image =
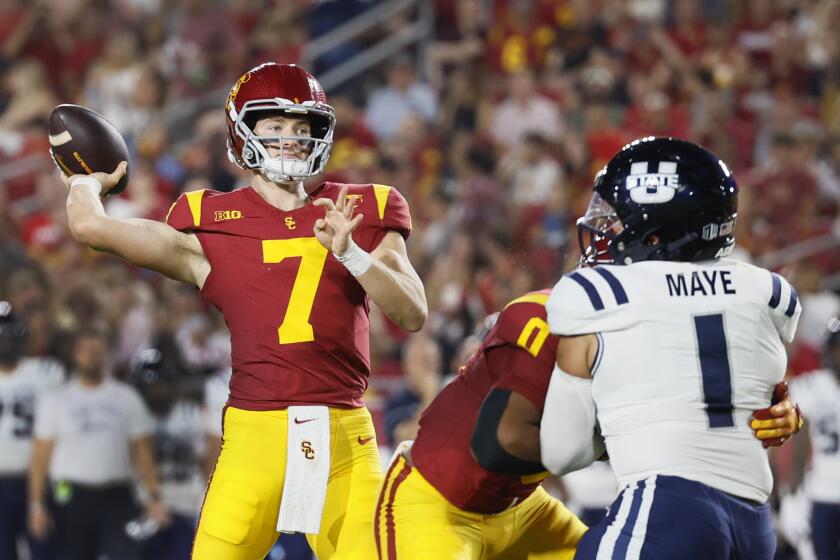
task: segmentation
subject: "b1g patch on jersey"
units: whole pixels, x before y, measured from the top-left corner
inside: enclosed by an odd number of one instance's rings
[[[636,162],[631,164],[630,172],[626,179],[626,187],[632,200],[640,204],[656,204],[668,202],[673,198],[679,185],[679,177],[677,173],[677,162],[662,161],[658,163],[656,172],[649,172],[649,162]]]
[[[242,217],[242,212],[238,210],[221,210],[215,212],[214,217],[216,222],[232,220],[241,219]]]

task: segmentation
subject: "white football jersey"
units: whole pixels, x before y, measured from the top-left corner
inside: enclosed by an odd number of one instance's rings
[[[816,501],[834,503],[840,503],[840,381],[831,371],[823,369],[794,378],[789,385],[793,400],[798,403],[808,423],[812,447],[812,455],[809,490],[810,497]]]
[[[620,486],[657,474],[677,476],[700,482],[737,496],[765,503],[773,484],[766,452],[747,424],[753,411],[769,406],[774,385],[783,379],[787,358],[781,337],[792,340],[801,309],[797,294],[786,280],[766,270],[730,258],[698,263],[651,261],[624,266],[603,266],[578,270],[563,277],[554,288],[547,306],[550,331],[562,335],[597,333],[600,348],[593,369],[592,392],[599,424]]]
[[[205,452],[204,417],[203,410],[199,404],[188,400],[179,400],[165,419],[156,419],[153,440],[156,462],[160,479],[162,499],[168,510],[192,518],[198,515],[204,495],[206,483],[201,467],[201,459]]]
[[[229,384],[232,373],[231,369],[227,368],[219,371],[208,379],[205,383],[204,392],[205,428],[206,435],[218,436],[222,436],[223,411],[229,397]]]
[[[63,367],[55,360],[40,358],[23,358],[12,372],[7,374],[0,374],[0,475],[23,475],[28,467],[31,453],[35,411],[38,399],[47,391],[60,385],[64,377]]]

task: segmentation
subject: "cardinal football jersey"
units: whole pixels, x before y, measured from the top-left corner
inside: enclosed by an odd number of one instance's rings
[[[783,378],[787,361],[782,339],[792,340],[801,309],[796,292],[785,279],[764,269],[730,259],[694,263],[652,261],[623,266],[600,266],[567,273],[554,287],[547,307],[551,333],[566,335],[597,333],[600,348],[593,367],[593,396],[600,425],[614,471],[622,486],[658,473],[693,480],[734,495],[764,503],[773,485],[766,452],[747,425],[752,411],[769,406],[774,385]]]
[[[419,433],[412,447],[412,458],[418,470],[450,503],[462,509],[482,513],[497,513],[526,499],[549,473],[545,472],[524,476],[506,475],[489,471],[479,466],[471,451],[471,438],[483,400],[493,387],[519,392],[542,410],[555,359],[558,338],[549,335],[545,307],[549,295],[546,290],[528,294],[511,302],[499,315],[494,326],[487,335],[481,347],[464,367],[459,376],[444,388],[421,416]]]
[[[840,379],[829,370],[823,369],[794,378],[790,384],[792,399],[798,403],[808,423],[812,446],[812,457],[809,489],[809,493],[812,499],[819,502],[840,503]]]
[[[171,208],[166,222],[175,229],[196,233],[212,269],[201,292],[223,314],[232,338],[232,373],[229,405],[248,410],[280,409],[295,404],[321,404],[346,408],[361,406],[369,371],[369,298],[358,282],[313,235],[314,222],[325,215],[325,209],[309,203],[293,211],[284,211],[270,205],[250,186],[224,194],[213,191],[196,191],[183,194]],[[363,250],[372,251],[390,230],[407,237],[412,227],[405,199],[391,186],[370,185],[349,185],[349,195],[364,218],[352,238]],[[310,194],[310,201],[319,198],[336,199],[343,184],[325,183]]]
[[[38,399],[48,391],[57,387],[62,383],[64,376],[63,368],[59,363],[49,359],[33,358],[23,358],[10,374],[0,374],[0,476],[21,475],[25,473],[28,467],[31,453],[35,413]]]

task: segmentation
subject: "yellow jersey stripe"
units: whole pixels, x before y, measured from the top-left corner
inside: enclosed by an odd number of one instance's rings
[[[197,227],[201,224],[202,200],[205,190],[203,189],[186,193],[186,196],[190,211],[192,215],[194,226]]]
[[[537,303],[544,306],[549,298],[549,294],[527,294],[512,301],[505,306],[505,308],[517,303]]]
[[[373,186],[375,197],[377,202],[379,217],[381,221],[384,217],[385,209],[386,207],[391,187],[386,185],[374,184]]]

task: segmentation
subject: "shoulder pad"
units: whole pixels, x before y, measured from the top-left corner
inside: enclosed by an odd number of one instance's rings
[[[212,215],[208,218],[203,211],[206,200],[211,197],[223,194],[217,191],[205,189],[182,193],[172,205],[169,210],[165,219],[165,223],[176,229],[183,231],[189,231],[200,229],[201,225],[209,219],[212,220]]]
[[[786,279],[779,275],[765,270],[765,274],[769,276],[765,282],[764,288],[767,292],[771,318],[778,332],[783,339],[789,342],[793,340],[802,308],[798,295],[795,289]]]
[[[592,268],[582,268],[566,274],[553,288],[547,305],[548,321],[552,334],[573,335],[611,330],[626,327],[628,304],[630,299],[622,281],[619,277],[623,276],[617,269],[624,267],[609,267],[600,266]]]
[[[529,293],[508,303],[498,317],[495,326],[496,336],[501,342],[521,347],[537,358],[550,334],[548,329],[546,307],[549,296],[548,290],[541,291]]]
[[[412,226],[408,203],[400,192],[391,186],[378,184],[372,184],[370,187],[373,193],[376,204],[377,218],[386,229],[394,230],[400,233],[404,238],[408,238],[410,234]]]

